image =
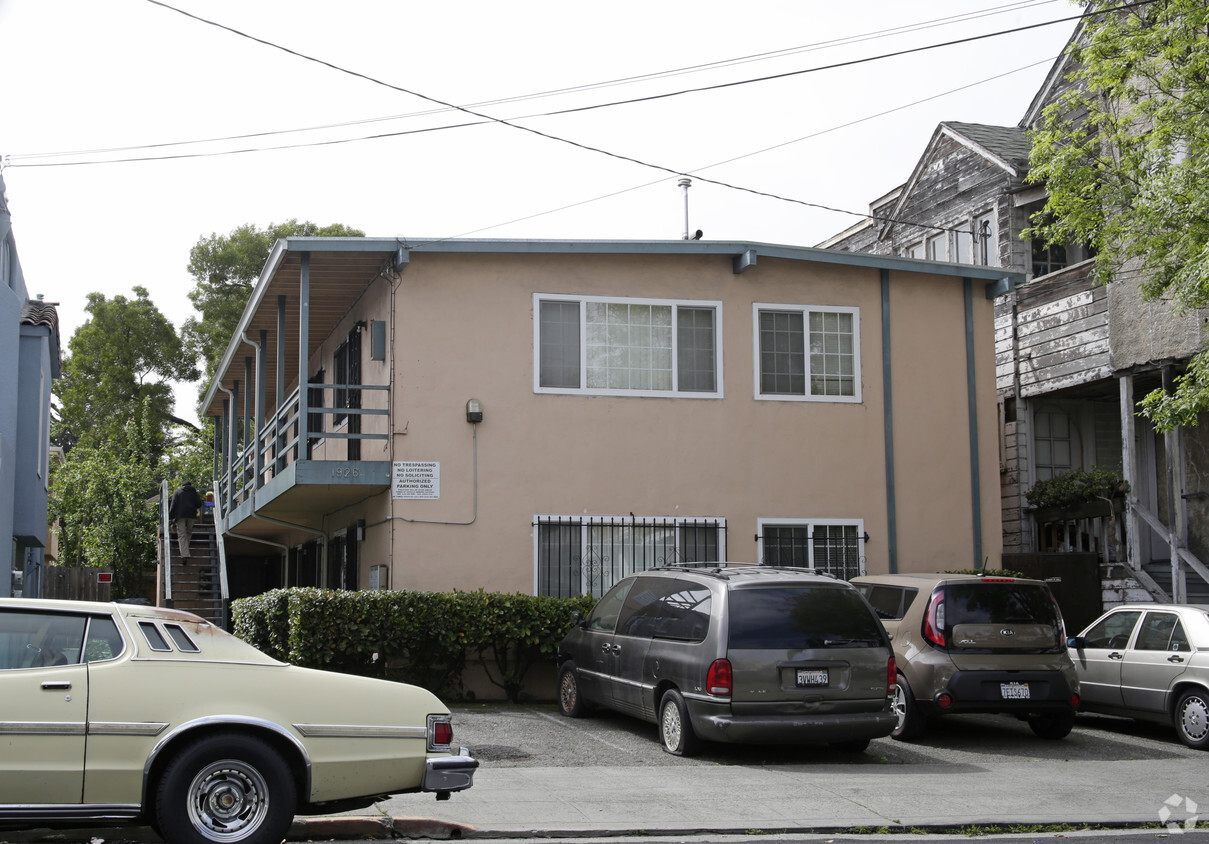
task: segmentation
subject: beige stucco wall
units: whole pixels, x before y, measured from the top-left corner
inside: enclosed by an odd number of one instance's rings
[[[723,256],[479,255],[415,253],[392,292],[385,282],[374,284],[347,319],[388,319],[392,374],[389,460],[440,462],[442,496],[437,501],[391,500],[389,493],[377,495],[339,515],[342,524],[361,517],[368,525],[360,553],[363,586],[371,563],[391,562],[391,587],[533,592],[535,515],[622,515],[721,518],[726,520],[728,559],[756,560],[759,519],[864,519],[868,572],[886,571],[889,565],[882,369],[881,290],[878,270],[765,258],[741,276]],[[968,567],[973,563],[963,292],[958,278],[892,273],[891,307],[899,571]],[[533,308],[535,292],[721,301],[723,398],[657,398],[535,394]],[[756,401],[753,396],[753,302],[860,307],[861,403]],[[980,432],[983,553],[998,564],[1000,543],[991,305],[976,282],[973,297]],[[472,397],[483,402],[484,421],[476,427],[465,422],[465,403]],[[369,366],[367,337],[365,383],[377,381]]]

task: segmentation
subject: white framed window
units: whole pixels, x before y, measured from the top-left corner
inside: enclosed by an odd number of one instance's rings
[[[957,231],[953,233],[955,253],[954,259],[956,263],[969,264],[975,263],[974,258],[974,237],[970,231]]]
[[[861,399],[859,308],[803,306],[756,303],[753,307],[754,328],[755,398],[759,400],[823,401],[860,403]]]
[[[722,398],[721,302],[534,294],[534,392],[578,394]]]
[[[564,597],[587,594],[600,597],[620,579],[635,572],[662,567],[720,563],[726,559],[725,519],[711,517],[676,517],[576,515],[565,516],[543,515],[534,519],[535,563],[534,594]]]
[[[946,262],[949,260],[948,237],[948,232],[941,232],[926,239],[926,256],[928,260],[940,262]]]
[[[924,259],[926,256],[925,249],[925,245],[923,241],[920,241],[908,246],[907,251],[907,257],[918,259]]]
[[[761,565],[804,568],[828,572],[844,581],[866,573],[864,546],[865,529],[863,519],[787,519],[759,518],[758,523],[758,558]]]

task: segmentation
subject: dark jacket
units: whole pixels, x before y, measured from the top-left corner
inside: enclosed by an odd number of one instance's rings
[[[200,495],[189,482],[185,482],[183,486],[174,493],[170,501],[169,516],[171,520],[186,518],[196,518],[198,509],[202,506],[203,501]]]

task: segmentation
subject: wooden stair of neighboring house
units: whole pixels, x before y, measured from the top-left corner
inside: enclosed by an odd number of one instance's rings
[[[223,625],[224,610],[219,577],[217,548],[213,523],[199,522],[194,527],[191,538],[189,561],[185,562],[180,556],[178,543],[174,534],[171,541],[172,555],[171,564],[173,604],[174,608],[196,614],[219,626]]]
[[[1193,571],[1188,570],[1186,580],[1188,594],[1185,603],[1196,604],[1204,604],[1209,603],[1209,583]],[[1144,564],[1143,569],[1171,596],[1172,573],[1170,560],[1156,560]]]
[[[1153,602],[1157,599],[1145,588],[1133,574],[1127,565],[1117,562],[1100,563],[1101,574],[1102,598],[1103,609],[1107,610],[1114,606],[1129,603],[1138,603]]]

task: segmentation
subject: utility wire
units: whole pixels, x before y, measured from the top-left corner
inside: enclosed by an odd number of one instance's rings
[[[880,39],[894,35],[931,29],[957,22],[962,22],[1052,3],[1060,0],[1026,0],[979,11],[919,22],[912,24],[788,48],[610,80],[470,103],[468,107],[475,108],[521,102],[632,84],[777,58],[844,45]],[[188,140],[114,147],[13,155],[8,158],[20,160],[81,155],[96,155],[130,151],[159,149],[243,140],[343,128],[440,114],[454,110],[443,107],[395,115],[374,117],[315,126],[263,131]],[[550,116],[561,112],[548,112],[511,119],[524,119],[537,116]],[[608,107],[614,103],[602,103],[595,108]]]

